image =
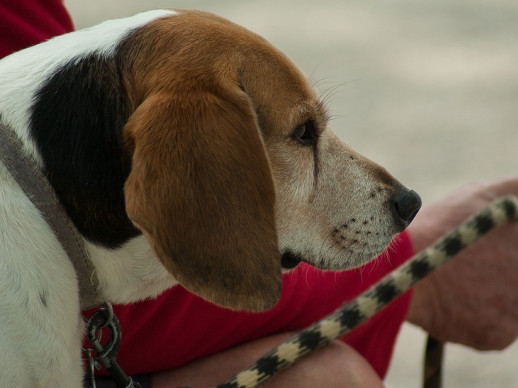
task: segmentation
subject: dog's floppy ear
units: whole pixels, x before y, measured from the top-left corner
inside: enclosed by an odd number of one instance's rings
[[[251,104],[245,95],[235,94],[232,99],[219,97],[208,92],[192,90],[185,94],[155,94],[146,98],[131,116],[124,130],[125,143],[132,154],[132,168],[125,185],[126,209],[129,217],[144,233],[156,254],[168,271],[186,288],[205,299],[229,308],[259,311],[273,307],[280,296],[281,270],[274,216],[275,193],[267,155]]]

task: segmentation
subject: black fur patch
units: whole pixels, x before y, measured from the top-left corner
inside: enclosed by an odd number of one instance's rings
[[[31,134],[37,145],[45,165],[45,173],[71,218],[80,232],[90,241],[107,247],[114,248],[140,233],[133,225],[126,214],[123,190],[123,186],[131,167],[131,158],[122,145],[122,129],[129,116],[129,102],[127,98],[116,59],[109,59],[93,54],[65,65],[41,87],[37,94],[32,108],[31,127]]]

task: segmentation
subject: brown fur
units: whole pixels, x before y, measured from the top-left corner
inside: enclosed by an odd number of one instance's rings
[[[267,158],[250,104],[241,96],[230,102],[203,90],[191,92],[188,99],[181,95],[159,94],[149,96],[130,118],[125,131],[126,142],[133,148],[133,167],[125,188],[127,210],[130,217],[145,233],[163,264],[181,284],[206,299],[232,308],[259,310],[272,307],[280,296],[280,265],[274,217],[274,203],[275,195]]]
[[[180,15],[160,19],[136,31],[121,47],[128,61],[122,65],[130,99],[135,110],[124,130],[125,141],[133,156],[133,167],[125,188],[127,212],[133,222],[143,230],[158,257],[181,284],[208,300],[231,308],[261,310],[273,306],[280,295],[280,252],[293,250],[321,268],[340,269],[362,264],[372,254],[380,251],[397,231],[387,206],[390,197],[399,183],[383,169],[350,149],[328,130],[326,113],[306,79],[285,56],[260,37],[232,23],[213,15],[197,11],[181,11]],[[311,119],[319,133],[319,145],[314,149],[302,146],[292,139],[293,129]],[[371,248],[366,239],[379,226],[386,229]],[[353,228],[357,218],[362,227]]]
[[[240,88],[239,74],[245,71],[238,66],[247,63],[248,53],[239,51],[236,59],[229,51],[237,42],[254,51],[257,43],[272,50],[269,45],[256,35],[248,42],[249,34],[235,34],[245,30],[215,16],[194,11],[181,16],[158,21],[142,29],[133,40],[143,44],[132,49],[139,54],[127,70],[130,96],[137,109],[128,122],[124,134],[125,140],[133,154],[133,167],[125,189],[127,212],[136,225],[143,230],[161,261],[182,285],[210,301],[237,309],[262,310],[274,306],[280,294],[280,261],[274,217],[275,194],[267,156],[250,99]]]

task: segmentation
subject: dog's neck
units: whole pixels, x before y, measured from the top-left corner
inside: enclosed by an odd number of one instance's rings
[[[48,178],[68,213],[87,242],[87,247],[99,278],[100,289],[106,299],[118,303],[127,303],[143,297],[154,296],[173,284],[174,280],[164,269],[152,252],[148,243],[127,217],[124,205],[123,186],[130,167],[130,160],[121,143],[121,130],[129,114],[125,91],[117,71],[116,45],[132,29],[164,14],[170,14],[169,10],[142,14],[134,20],[134,25],[127,23],[119,26],[112,23],[62,36],[12,55],[0,61],[0,113],[22,142],[24,151],[33,158]],[[15,215],[18,209],[10,209]],[[98,36],[106,37],[99,42]]]
[[[117,248],[130,239],[140,234],[126,215],[123,188],[131,167],[131,160],[122,143],[122,129],[129,116],[129,102],[118,72],[117,56],[108,59],[92,54],[73,63],[68,63],[57,70],[53,76],[44,82],[35,97],[30,114],[30,136],[34,139],[45,168],[45,173],[69,215],[81,233],[87,240],[109,248]]]
[[[146,298],[154,297],[177,283],[173,276],[168,273],[153,252],[145,237],[141,235],[129,240],[117,249],[109,249],[87,242],[87,248],[96,269],[99,280],[99,287],[105,297],[113,303],[129,303]]]

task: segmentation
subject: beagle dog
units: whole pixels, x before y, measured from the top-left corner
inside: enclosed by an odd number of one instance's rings
[[[306,78],[285,56],[256,34],[212,14],[188,10],[150,11],[58,37],[0,60],[0,119],[14,130],[26,153],[36,160],[85,242],[104,297],[113,303],[128,303],[155,296],[176,283],[214,303],[234,309],[263,310],[273,307],[280,296],[282,268],[292,268],[302,260],[324,270],[339,270],[362,265],[383,250],[394,236],[406,227],[420,207],[420,199],[379,166],[352,150],[327,128],[327,111]],[[4,166],[0,163],[0,387],[81,387],[83,376],[81,354],[82,327],[76,274],[66,254],[46,222]]]

